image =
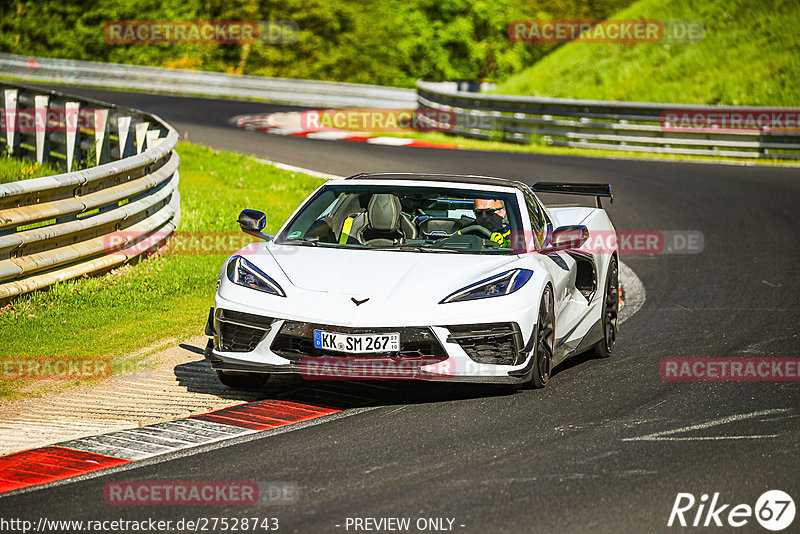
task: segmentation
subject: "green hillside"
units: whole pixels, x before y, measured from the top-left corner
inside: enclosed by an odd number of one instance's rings
[[[681,44],[647,43],[632,44],[572,42],[559,48],[529,68],[511,78],[498,89],[497,93],[574,98],[708,104],[794,106],[800,105],[800,6],[796,0],[641,0],[611,17],[617,19],[656,19],[667,20],[700,19],[707,32],[702,42]]]

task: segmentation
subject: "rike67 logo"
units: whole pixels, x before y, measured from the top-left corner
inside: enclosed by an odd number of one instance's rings
[[[780,490],[768,490],[757,499],[754,508],[747,504],[732,505],[723,503],[719,492],[715,492],[709,501],[709,494],[703,494],[698,501],[692,493],[678,493],[673,505],[667,524],[668,527],[677,526],[705,527],[714,526],[742,527],[749,524],[754,517],[760,526],[771,531],[782,531],[791,525],[795,517],[795,504],[792,498],[786,493]]]

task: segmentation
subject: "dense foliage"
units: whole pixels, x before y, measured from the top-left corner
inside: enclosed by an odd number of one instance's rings
[[[510,21],[534,18],[604,18],[629,4],[630,0],[360,0],[186,0],[180,3],[155,0],[13,0],[0,3],[0,51],[20,54],[221,71],[257,75],[410,86],[416,79],[501,81],[527,67],[555,48],[553,44],[512,43],[506,30]],[[300,30],[299,42],[281,45],[187,44],[152,44],[118,45],[105,42],[102,28],[109,20],[284,20],[296,22]]]

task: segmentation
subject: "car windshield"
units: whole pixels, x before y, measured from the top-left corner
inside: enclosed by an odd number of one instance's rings
[[[521,221],[515,194],[454,188],[412,186],[347,184],[326,186],[319,190],[292,219],[275,241],[280,244],[306,245],[364,249],[397,250],[417,252],[456,252],[477,254],[509,254],[522,252],[514,247],[511,236],[521,235]]]

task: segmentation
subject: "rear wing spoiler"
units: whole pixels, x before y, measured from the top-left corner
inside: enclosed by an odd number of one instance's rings
[[[538,182],[529,188],[533,191],[539,193],[549,193],[568,194],[590,196],[596,197],[596,207],[602,209],[601,198],[606,197],[610,198],[613,204],[613,196],[610,184],[602,183],[570,183],[548,182]]]

